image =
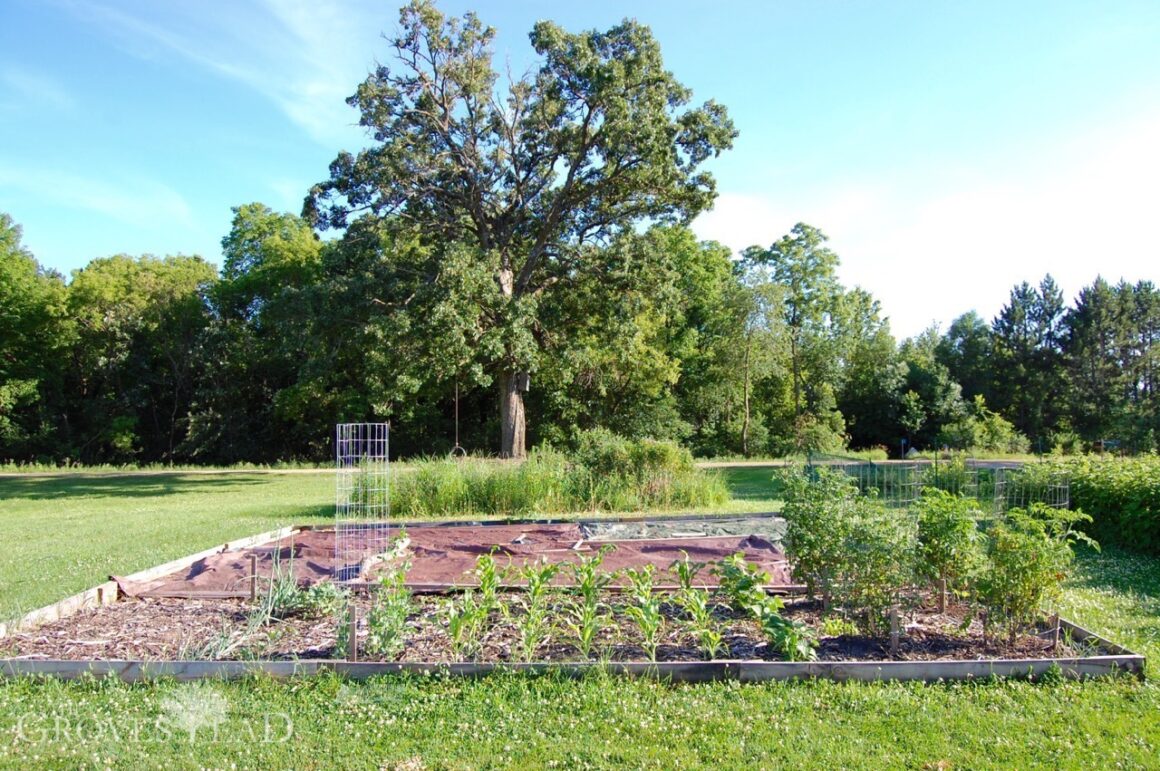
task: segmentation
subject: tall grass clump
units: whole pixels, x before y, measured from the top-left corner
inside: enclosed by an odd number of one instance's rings
[[[695,469],[690,452],[672,443],[649,440],[631,441],[602,430],[580,435],[571,454],[548,448],[535,448],[524,462],[518,464],[480,458],[436,459],[416,462],[412,471],[394,476],[391,494],[392,514],[409,517],[522,516],[539,513],[660,510],[721,505],[729,499],[728,489],[720,475]]]

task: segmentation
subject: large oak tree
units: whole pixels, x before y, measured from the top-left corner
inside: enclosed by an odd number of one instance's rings
[[[594,245],[603,245],[645,222],[687,222],[711,205],[716,191],[712,177],[700,168],[705,160],[730,147],[736,134],[724,108],[712,101],[690,108],[691,92],[664,68],[659,46],[648,28],[629,19],[605,32],[568,33],[549,21],[537,22],[529,37],[540,65],[524,76],[501,75],[491,61],[494,32],[470,13],[461,19],[444,17],[432,4],[417,0],[400,11],[400,28],[391,42],[393,62],[376,68],[350,99],[375,143],[357,154],[341,153],[330,167],[330,179],[312,188],[303,213],[321,229],[344,229],[357,220],[373,219],[409,225],[437,251],[471,249],[488,272],[497,298],[494,311],[473,321],[489,328],[500,344],[479,351],[473,365],[484,369],[499,391],[502,454],[520,458],[525,452],[524,394],[543,328],[537,309],[547,294],[565,292],[581,277],[601,268],[588,258]]]

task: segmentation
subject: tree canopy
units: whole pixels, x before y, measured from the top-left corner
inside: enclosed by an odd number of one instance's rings
[[[488,278],[491,312],[477,317],[484,327],[494,328],[496,345],[477,348],[485,378],[498,382],[503,455],[524,455],[526,422],[523,400],[546,319],[539,313],[549,294],[570,290],[604,267],[591,247],[606,246],[641,223],[685,223],[710,206],[716,193],[713,178],[700,168],[705,160],[730,147],[736,132],[723,107],[711,101],[689,108],[691,93],[665,69],[659,47],[648,28],[629,19],[605,32],[568,33],[548,20],[537,23],[528,38],[541,64],[525,77],[501,76],[492,63],[493,30],[470,13],[461,19],[445,17],[430,3],[417,0],[401,10],[399,33],[391,39],[392,63],[375,69],[349,100],[376,144],[356,154],[343,153],[331,164],[330,179],[312,188],[303,213],[320,228],[346,231],[355,220],[354,238],[369,230],[368,218],[412,233],[435,250],[427,282],[446,281],[444,262]]]

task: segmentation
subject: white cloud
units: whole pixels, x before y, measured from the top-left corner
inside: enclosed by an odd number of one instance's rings
[[[364,51],[371,50],[381,30],[392,23],[377,3],[373,8],[330,0],[264,0],[259,5],[221,3],[208,13],[204,3],[185,1],[112,6],[103,0],[78,0],[73,6],[79,14],[115,32],[126,52],[142,58],[155,58],[160,54],[176,54],[205,69],[247,86],[278,106],[288,118],[318,142],[328,146],[356,143],[364,134],[355,125],[357,116],[344,100],[365,77],[372,62],[365,59]]]
[[[0,184],[46,200],[57,206],[78,209],[98,213],[134,227],[149,228],[164,227],[172,225],[184,228],[194,228],[194,220],[191,207],[178,192],[156,181],[140,178],[128,178],[117,180],[97,180],[67,172],[0,167]]]
[[[70,112],[77,106],[74,97],[58,82],[42,74],[15,67],[7,67],[0,71],[0,89],[9,93],[14,99],[10,102],[0,102],[0,108],[25,109],[29,105],[61,112]]]
[[[700,217],[693,226],[701,238],[720,240],[736,250],[753,243],[767,245],[781,236],[797,221],[806,221],[826,231],[843,262],[839,272],[846,284],[863,286],[880,299],[899,336],[913,335],[934,321],[945,326],[957,315],[973,308],[988,319],[1000,310],[1012,285],[1024,280],[1035,283],[1050,271],[1069,299],[1099,274],[1110,280],[1159,279],[1160,249],[1160,113],[1026,149],[1023,158],[1004,166],[955,164],[917,174],[901,175],[885,184],[854,184],[841,188],[808,189],[796,196],[722,194],[715,210]]]

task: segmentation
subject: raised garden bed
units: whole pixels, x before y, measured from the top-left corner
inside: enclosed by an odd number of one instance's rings
[[[993,635],[984,642],[981,625],[967,607],[953,603],[942,613],[930,598],[899,613],[897,648],[892,650],[890,631],[867,634],[802,597],[789,598],[779,615],[816,637],[816,661],[787,661],[750,612],[735,609],[730,594],[714,588],[704,590],[709,610],[703,621],[720,634],[720,647],[710,655],[689,612],[668,585],[670,578],[656,581],[661,627],[657,636],[654,662],[631,608],[635,602],[625,580],[614,582],[599,591],[600,627],[586,652],[574,627],[579,591],[567,581],[548,581],[543,608],[547,633],[532,651],[520,640],[527,615],[524,589],[502,583],[467,647],[449,633],[449,610],[464,602],[458,591],[406,591],[409,606],[389,653],[375,652],[369,643],[371,608],[381,601],[381,592],[361,590],[322,613],[305,609],[275,617],[255,612],[263,598],[125,596],[111,583],[44,610],[0,639],[0,674],[7,676],[36,673],[70,678],[86,672],[132,680],[144,677],[233,677],[259,671],[278,676],[334,670],[355,677],[402,671],[479,675],[500,669],[580,673],[594,668],[681,680],[725,679],[756,680],[816,677],[839,679],[966,679],[992,676],[1037,677],[1051,670],[1069,678],[1127,672],[1143,677],[1144,658],[1065,621],[1045,621],[1036,629],[1013,637]],[[190,569],[198,560],[176,562],[121,581],[154,581]],[[225,564],[229,552],[261,547],[261,537],[193,556]],[[355,655],[349,654],[349,613],[357,619]],[[267,535],[271,543],[294,536],[282,531]],[[656,531],[638,534],[655,541]]]

